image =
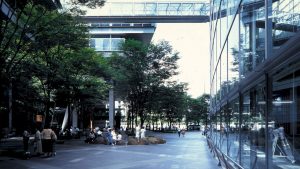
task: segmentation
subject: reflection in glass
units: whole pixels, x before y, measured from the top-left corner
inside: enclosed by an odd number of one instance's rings
[[[239,81],[239,73],[240,69],[239,60],[239,22],[238,17],[234,22],[229,34],[228,41],[228,47],[227,45],[228,51],[228,83],[229,91],[233,90],[237,85]]]
[[[299,0],[277,0],[279,1],[274,1],[272,4],[272,16],[269,17],[272,18],[273,27],[272,32],[273,38],[272,36],[273,42],[273,49],[275,50],[279,48],[284,44],[292,37],[296,35],[296,34],[299,30],[300,22],[300,9]]]
[[[272,141],[273,145],[272,154],[273,165],[280,168],[300,168],[300,85],[299,81],[300,77],[300,62],[296,62],[287,67],[283,68],[274,75],[273,79],[273,104],[272,111],[270,115],[270,121],[274,124],[269,126],[269,127],[272,132]]]
[[[246,1],[241,4],[246,8],[242,8],[241,12],[240,27],[241,34],[240,35],[241,47],[240,51],[241,53],[241,57],[242,69],[241,74],[244,78],[249,72],[252,72],[259,64],[263,62],[265,53],[265,30],[264,17],[260,17],[265,15],[264,14],[265,10],[263,5],[260,6],[256,8],[250,10],[246,7],[250,5],[249,2]]]
[[[249,139],[251,127],[250,118],[250,93],[248,92],[244,94],[243,95],[243,108],[241,116],[241,130],[240,134],[241,140],[241,165],[245,168],[247,169],[250,168],[250,141]]]
[[[221,86],[220,90],[221,94],[221,99],[226,98],[228,91],[228,81],[227,76],[228,78],[227,73],[228,72],[227,69],[228,69],[227,64],[227,48],[224,48],[223,52],[222,53],[220,62],[221,66]],[[226,43],[225,45],[227,45]]]
[[[124,43],[124,38],[91,38],[90,43],[91,47],[94,47],[96,51],[119,51],[120,49],[120,45],[123,41]]]
[[[239,145],[240,147],[239,140],[239,130],[240,132],[239,125],[239,99],[235,99],[234,101],[230,102],[227,115],[226,118],[226,123],[229,128],[228,131],[228,156],[232,158],[235,162],[239,163]]]

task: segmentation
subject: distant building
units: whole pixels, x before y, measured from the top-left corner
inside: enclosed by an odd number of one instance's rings
[[[108,22],[97,21],[97,17],[100,21],[101,16],[82,16],[83,20],[87,23],[89,27],[90,41],[90,47],[94,48],[98,52],[102,53],[104,57],[108,57],[114,52],[121,52],[121,44],[127,39],[133,39],[141,41],[145,43],[150,43],[156,28],[156,24],[152,23],[127,23],[125,18],[123,23],[117,23],[112,21]],[[106,111],[99,114],[103,114],[100,116],[96,114],[94,116],[94,122],[95,126],[101,126],[99,127],[108,126],[113,127],[117,124],[116,128],[121,127],[118,125],[125,125],[124,121],[119,120],[125,119],[126,113],[125,111],[127,108],[124,104],[120,105],[121,100],[119,100],[112,88],[109,93],[109,98],[106,104],[107,106],[102,108],[102,110],[109,110],[109,112]]]
[[[235,163],[247,169],[259,168],[263,169],[284,168],[300,168],[300,52],[300,0],[211,0],[210,48],[211,56],[211,80],[210,84],[211,90],[210,116],[211,122],[211,138],[218,149],[227,156],[230,163]]]
[[[155,32],[156,24],[152,23],[100,23],[90,22],[88,23],[89,27],[89,32],[91,36],[90,42],[90,46],[96,50],[98,52],[100,52],[104,54],[104,56],[108,56],[113,52],[120,52],[120,45],[127,39],[132,39],[139,40],[145,43],[150,43],[154,33]]]

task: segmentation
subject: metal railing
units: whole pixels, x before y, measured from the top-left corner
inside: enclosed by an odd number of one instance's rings
[[[209,3],[196,1],[194,2],[189,1],[175,2],[170,1],[170,2],[126,2],[119,1],[121,2],[106,2],[99,12],[99,16],[199,16],[199,15],[203,16],[204,15],[208,17],[210,8]]]
[[[226,169],[244,169],[244,168],[228,156],[221,151],[213,142],[210,138],[211,137],[207,136],[207,142],[208,146],[213,154],[215,158],[216,156],[219,162],[219,166],[221,166]]]

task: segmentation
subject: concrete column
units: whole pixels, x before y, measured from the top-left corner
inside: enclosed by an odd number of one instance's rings
[[[8,103],[9,101],[8,105],[9,109],[8,107],[9,113],[9,127],[8,125],[9,129],[9,132],[11,132],[13,127],[12,126],[12,113],[13,115],[12,108],[12,101],[13,103],[12,94],[12,81],[10,80],[9,84],[8,95],[9,99],[8,97]]]
[[[289,122],[290,120],[290,127],[291,129],[289,134],[291,135],[295,135],[297,132],[297,111],[298,113],[297,108],[298,102],[297,91],[297,87],[294,86],[294,84],[292,86],[291,93],[292,99],[290,115]],[[293,76],[293,78],[296,78],[294,76]],[[293,84],[294,83],[294,79],[293,80]]]
[[[77,128],[78,126],[78,114],[76,108],[74,108],[72,112],[72,126],[73,128]]]
[[[114,91],[112,87],[109,91],[109,125],[112,129],[114,126],[114,121],[115,111],[114,96]]]

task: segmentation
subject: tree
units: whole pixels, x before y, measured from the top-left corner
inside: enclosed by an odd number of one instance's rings
[[[71,0],[71,3],[75,5],[81,5],[81,6],[83,5],[88,7],[91,8],[101,7],[105,4],[106,0]]]
[[[159,106],[160,110],[163,114],[164,119],[161,120],[165,120],[169,123],[168,124],[170,130],[171,128],[174,123],[178,123],[180,125],[181,122],[184,116],[187,109],[185,102],[186,90],[186,84],[182,83],[180,84],[174,83],[176,82],[171,82],[164,86],[161,86],[160,91],[158,94],[156,99],[160,101],[160,105]]]
[[[62,71],[70,67],[63,61],[67,61],[66,56],[75,56],[80,50],[82,55],[85,55],[82,49],[88,46],[87,28],[83,23],[79,22],[77,15],[79,10],[71,9],[76,13],[68,13],[68,11],[60,12],[40,5],[41,1],[28,0],[27,1],[17,2],[17,8],[13,8],[14,12],[6,15],[1,18],[0,28],[1,32],[0,37],[0,68],[1,90],[6,90],[9,92],[0,92],[5,94],[2,98],[8,98],[6,110],[6,103],[2,104],[0,110],[9,111],[9,128],[12,129],[12,107],[17,109],[22,95],[22,82],[18,79],[27,79],[27,83],[23,82],[31,92],[25,95],[35,95],[35,103],[40,103],[39,99],[43,100],[43,106],[39,104],[40,109],[44,109],[47,115],[55,94],[63,86],[68,86],[66,82],[71,82],[71,78],[69,78],[70,81],[66,80],[68,76],[73,78],[74,74],[70,74],[66,77],[66,72]],[[95,72],[90,71],[87,75],[84,82],[93,81],[94,86],[103,86],[105,82],[99,78],[95,78]],[[3,0],[0,1],[2,7]],[[14,88],[17,92],[12,92]],[[63,81],[65,85],[61,85]],[[67,65],[64,67],[61,65]],[[101,97],[103,96],[101,92]],[[12,97],[14,95],[15,99]]]
[[[0,78],[3,84],[3,88],[8,91],[8,104],[9,128],[10,130],[12,127],[12,120],[13,90],[12,92],[14,82],[24,71],[22,70],[25,60],[29,58],[30,54],[34,48],[33,46],[34,44],[35,36],[41,32],[39,31],[34,31],[35,26],[39,24],[43,19],[54,11],[49,10],[44,7],[39,5],[33,1],[27,1],[17,8],[13,8],[14,12],[7,13],[7,15],[2,17],[0,21]],[[0,1],[1,7],[4,1],[2,0]],[[46,25],[40,26],[41,28]]]
[[[207,125],[208,116],[209,100],[209,95],[207,94],[203,94],[203,95],[195,99],[190,97],[186,98],[188,99],[188,110],[189,110],[186,115],[186,125],[188,125],[190,123],[199,125],[201,122],[206,124]]]
[[[152,89],[156,86],[159,86],[165,83],[172,76],[177,74],[177,67],[178,53],[174,53],[171,46],[167,42],[163,41],[156,45],[152,44],[148,45],[136,40],[126,40],[122,47],[123,55],[119,55],[115,54],[110,60],[110,63],[115,73],[114,78],[115,83],[116,81],[116,87],[117,91],[122,91],[124,98],[128,101],[131,108],[132,116],[135,116],[136,121],[135,122],[137,126],[137,117],[139,117],[141,125],[144,125],[146,104],[148,101],[149,97],[153,91]]]
[[[107,97],[108,90],[111,86],[105,81],[105,77],[109,76],[106,70],[106,63],[103,57],[95,52],[94,49],[84,48],[79,51],[70,54],[64,61],[63,65],[64,69],[61,69],[62,72],[60,73],[62,77],[61,87],[59,87],[55,93],[55,101],[60,104],[58,105],[63,107],[68,106],[69,108],[72,102],[74,108],[81,112],[81,118],[85,123],[84,117],[91,117],[95,111],[99,106],[102,106]]]

